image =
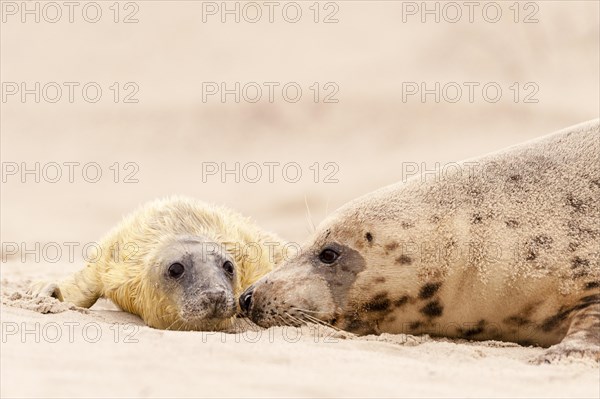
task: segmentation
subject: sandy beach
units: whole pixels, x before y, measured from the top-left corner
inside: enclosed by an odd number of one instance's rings
[[[486,1],[474,10],[472,23],[464,5],[460,20],[440,2],[439,22],[421,11],[420,2],[350,1],[318,3],[316,12],[312,2],[278,3],[269,22],[269,7],[256,2],[262,19],[246,3],[227,2],[229,8],[239,7],[239,23],[223,10],[220,2],[170,1],[100,2],[97,22],[96,7],[79,2],[70,22],[67,7],[57,2],[62,18],[40,1],[38,21],[21,10],[20,2],[2,2],[0,42],[2,192],[1,197],[1,303],[0,393],[2,397],[585,397],[600,398],[599,364],[583,360],[541,366],[528,363],[544,349],[494,341],[479,342],[399,335],[357,337],[321,327],[255,329],[240,333],[162,331],[150,328],[104,299],[89,309],[25,295],[26,287],[34,280],[58,280],[83,267],[86,250],[135,207],[154,198],[180,194],[231,207],[289,241],[302,243],[325,216],[346,202],[375,189],[421,172],[507,147],[600,116],[600,59],[599,2],[588,1],[519,2],[517,13],[510,2],[495,2],[502,15],[482,14]]]

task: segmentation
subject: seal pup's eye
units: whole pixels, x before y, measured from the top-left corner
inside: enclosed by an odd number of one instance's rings
[[[182,276],[185,270],[184,266],[182,264],[178,263],[174,263],[169,266],[168,271],[170,277],[174,278],[178,278]]]
[[[319,255],[319,260],[323,263],[327,264],[331,264],[335,262],[338,258],[339,257],[339,253],[331,249],[324,249]]]
[[[223,263],[223,268],[226,273],[231,276],[234,274],[234,270],[235,270],[233,263],[231,261],[227,261]]]

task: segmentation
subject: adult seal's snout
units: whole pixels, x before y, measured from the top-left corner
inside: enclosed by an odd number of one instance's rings
[[[239,301],[240,307],[243,313],[248,314],[252,303],[252,299],[254,288],[255,287],[251,287],[248,289],[240,296]]]

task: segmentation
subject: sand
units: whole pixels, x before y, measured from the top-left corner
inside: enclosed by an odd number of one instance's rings
[[[81,311],[77,309],[38,307],[33,310],[18,309],[13,305],[31,308],[31,300],[22,298],[12,303],[3,299],[3,396],[52,397],[199,397],[507,397],[598,397],[598,367],[591,362],[576,361],[550,365],[530,365],[527,361],[541,353],[543,349],[493,341],[479,343],[444,339],[385,334],[378,336],[357,337],[321,327],[280,327],[240,333],[161,331],[147,327],[134,316],[114,310]],[[26,372],[28,382],[22,380]]]
[[[338,2],[337,24],[313,23],[309,2],[300,2],[305,16],[295,25],[276,17],[275,23],[219,22],[219,16],[202,21],[202,1],[136,1],[138,24],[113,23],[110,2],[100,2],[104,17],[96,24],[83,21],[78,13],[74,22],[24,23],[10,15],[0,26],[0,81],[35,85],[96,82],[104,92],[97,103],[85,101],[78,88],[72,103],[65,96],[56,102],[9,96],[0,103],[0,152],[4,172],[16,165],[16,175],[3,173],[1,194],[1,300],[0,394],[4,397],[300,397],[600,397],[599,365],[583,361],[538,366],[528,363],[544,349],[497,342],[473,342],[405,336],[356,337],[325,330],[272,328],[259,335],[161,331],[148,328],[137,318],[102,300],[89,310],[24,295],[29,281],[59,279],[84,266],[84,246],[97,240],[135,206],[159,196],[182,194],[233,207],[288,240],[302,242],[329,212],[359,195],[403,179],[408,166],[428,170],[508,146],[599,116],[599,3],[590,1],[536,1],[538,23],[521,23],[533,9],[522,9],[515,24],[509,2],[499,2],[504,18],[492,24],[477,16],[474,22],[421,21],[418,16],[403,22],[402,2]],[[254,103],[211,96],[204,102],[202,88],[205,82],[259,82],[297,83],[303,90],[303,98],[294,104],[279,97]],[[429,85],[471,82],[499,84],[504,93],[497,103],[484,100],[480,90],[472,102],[465,95],[457,102],[414,96],[403,99],[403,83],[425,82]],[[258,181],[224,175],[202,175],[207,165],[230,167],[280,162],[278,172],[270,182],[265,167]],[[303,174],[297,182],[281,174],[281,167],[295,161]],[[94,161],[103,174],[95,184],[81,170]],[[131,82],[138,86],[137,103],[124,103]],[[53,183],[50,167],[57,163],[63,176]],[[321,96],[316,103],[310,87],[317,81]],[[71,182],[68,177],[68,162],[78,162]],[[337,86],[336,103],[322,102]],[[39,162],[39,175],[21,173],[24,168],[31,169]],[[114,103],[114,81],[120,88],[118,101]],[[133,10],[121,8],[120,19]],[[321,9],[320,20],[333,9]],[[511,87],[519,82],[518,99]]]

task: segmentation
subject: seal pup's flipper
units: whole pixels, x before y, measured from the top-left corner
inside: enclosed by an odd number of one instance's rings
[[[64,280],[58,283],[54,282],[40,281],[33,283],[29,288],[27,293],[35,297],[53,297],[62,302],[69,302],[79,307],[90,308],[98,299],[101,295],[101,284],[98,279],[94,265],[88,265],[87,267]]]

